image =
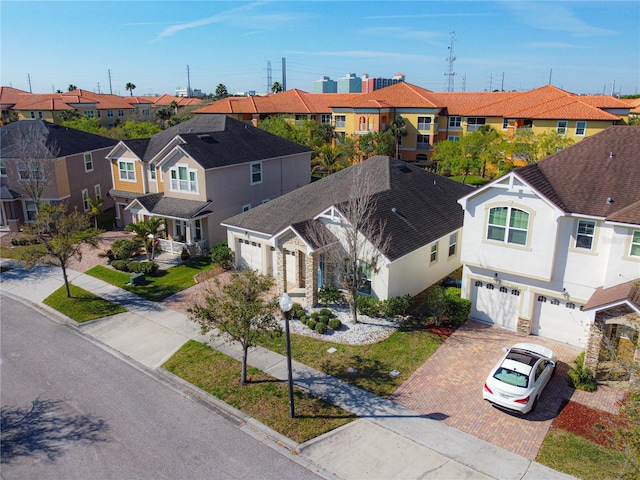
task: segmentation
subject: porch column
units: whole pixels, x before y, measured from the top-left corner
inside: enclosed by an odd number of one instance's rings
[[[276,258],[277,256],[277,280],[278,296],[287,291],[287,282],[286,261],[286,257],[283,245],[279,245],[276,247],[277,251]]]
[[[599,317],[597,313],[594,323],[590,325],[586,351],[585,355],[584,366],[591,369],[591,370],[596,373],[604,338],[604,325]]]
[[[305,299],[307,303],[307,307],[310,308],[318,304],[318,254],[312,254],[305,257]]]

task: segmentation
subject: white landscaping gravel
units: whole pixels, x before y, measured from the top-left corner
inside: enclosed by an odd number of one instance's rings
[[[358,323],[353,325],[350,311],[348,306],[333,306],[329,308],[343,324],[340,330],[336,331],[329,329],[324,335],[311,330],[299,320],[290,320],[290,332],[311,337],[330,342],[345,344],[358,345],[376,343],[383,340],[396,331],[399,326],[399,320],[396,319],[392,320],[381,318],[372,318],[364,315],[358,314]],[[321,308],[314,308],[307,311],[310,313],[321,310]],[[281,325],[284,330],[284,320],[281,320]]]

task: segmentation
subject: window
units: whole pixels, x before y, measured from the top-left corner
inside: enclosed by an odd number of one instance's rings
[[[509,125],[509,120],[507,118],[503,118],[502,127],[503,131],[504,130],[508,129]]]
[[[112,118],[114,117],[114,113],[113,110],[107,110],[107,116],[108,118]]]
[[[93,118],[94,116],[94,111],[92,110],[84,110],[84,115],[89,118]]]
[[[45,173],[43,169],[43,165],[36,161],[31,163],[30,166],[23,164],[19,165],[18,170],[19,180],[45,180]]]
[[[449,117],[449,127],[453,128],[457,128],[461,127],[461,117],[459,116],[451,116],[453,117]]]
[[[335,118],[335,127],[338,128],[345,128],[346,124],[346,116],[344,115],[337,115],[333,118]]]
[[[449,236],[449,257],[453,256],[456,254],[457,240],[457,232],[455,232]]]
[[[197,241],[202,240],[202,228],[201,221],[202,220],[198,219],[194,221],[194,234],[195,238],[192,240]]]
[[[154,164],[149,163],[149,167],[148,165],[149,171],[149,178],[152,180],[156,180],[156,169]]]
[[[578,223],[576,234],[576,248],[588,249],[588,250],[592,249],[595,230],[595,221],[581,220]]]
[[[98,201],[102,198],[101,193],[101,188],[100,184],[96,184],[94,187],[94,190],[96,201]]]
[[[562,120],[557,122],[556,132],[560,135],[564,136],[566,133],[568,125],[568,121]]]
[[[41,120],[45,117],[43,117],[43,113],[42,111],[38,111],[38,119],[42,119]]]
[[[0,175],[5,176],[7,175],[6,165],[5,160],[4,158],[0,158]]]
[[[634,231],[632,234],[630,256],[639,256],[640,258],[640,230],[638,231]]]
[[[35,113],[34,111],[30,111],[30,117],[31,119],[35,119],[36,117],[35,118]]]
[[[361,285],[358,292],[363,294],[370,295],[371,293],[371,288],[372,270],[370,265],[363,261],[358,261],[357,264],[358,271],[361,278]]]
[[[188,168],[189,167],[179,165],[170,170],[171,184],[171,190],[175,191],[193,193],[197,193],[197,180],[196,171]]]
[[[89,172],[93,171],[93,166],[92,157],[91,153],[85,153],[84,156],[84,160],[85,172]]]
[[[467,131],[471,132],[474,131],[478,130],[478,129],[486,124],[486,118],[482,117],[468,117],[467,122]]]
[[[82,191],[82,195],[83,207],[85,212],[89,211],[90,207],[88,200],[89,196],[88,191],[88,189],[83,189]]]
[[[186,230],[186,222],[183,220],[175,220],[174,226],[175,230],[175,234],[176,238],[183,239],[185,238]],[[177,240],[180,241],[182,240]]]
[[[437,242],[433,244],[432,243],[430,250],[430,263],[433,263],[437,261],[438,247],[437,249],[438,245]]]
[[[575,132],[575,136],[584,136],[586,132],[587,121],[577,121],[576,124]]]
[[[255,162],[257,163],[252,163],[250,166],[251,178],[251,185],[262,183],[262,163],[260,162]]]
[[[242,212],[245,212],[251,209],[251,204],[246,204],[242,206]]]
[[[426,135],[418,134],[417,137],[417,149],[426,150],[430,150],[431,147],[430,142],[430,135]]]
[[[120,180],[127,181],[136,181],[134,165],[133,161],[119,161],[118,164],[119,172],[119,176]]]
[[[119,109],[118,112],[118,116],[120,117],[124,117],[124,111],[123,109]]]
[[[418,119],[418,130],[430,130],[431,126],[431,117],[423,117],[419,116]]]
[[[521,245],[526,245],[527,241],[529,214],[521,210],[510,207],[495,207],[490,210],[487,235],[487,239],[492,240]]]
[[[322,114],[321,117],[321,124],[331,124],[331,114]]]
[[[36,205],[34,201],[30,200],[26,200],[25,203],[25,207],[27,219],[29,221],[33,221],[36,219],[37,211]]]
[[[460,141],[460,137],[458,136],[448,136],[447,139],[449,141],[455,142],[459,142]]]
[[[308,115],[304,114],[295,114],[295,123],[299,125],[300,123],[301,125],[304,121],[308,120]]]
[[[100,118],[101,118],[101,110],[97,110],[97,117]]]

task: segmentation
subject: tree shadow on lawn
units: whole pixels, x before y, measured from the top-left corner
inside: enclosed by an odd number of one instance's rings
[[[88,415],[77,415],[66,413],[63,408],[64,400],[45,400],[35,399],[30,405],[23,407],[2,406],[0,426],[1,434],[1,464],[7,464],[21,457],[29,457],[39,455],[44,455],[52,462],[64,453],[71,443],[83,445],[108,441],[104,434],[109,430],[109,426],[102,420]]]

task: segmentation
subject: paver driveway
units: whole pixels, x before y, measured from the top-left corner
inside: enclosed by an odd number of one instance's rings
[[[399,403],[421,413],[442,416],[444,423],[533,460],[536,456],[551,424],[568,399],[596,408],[616,413],[616,403],[622,394],[612,387],[602,386],[594,393],[576,391],[567,384],[567,373],[570,364],[580,352],[579,348],[538,337],[520,335],[515,332],[473,321],[468,320],[395,392],[392,398]],[[544,345],[552,349],[558,356],[556,374],[544,390],[536,410],[524,417],[499,410],[482,400],[482,390],[485,379],[491,369],[503,354],[502,348],[523,341],[528,341]]]

